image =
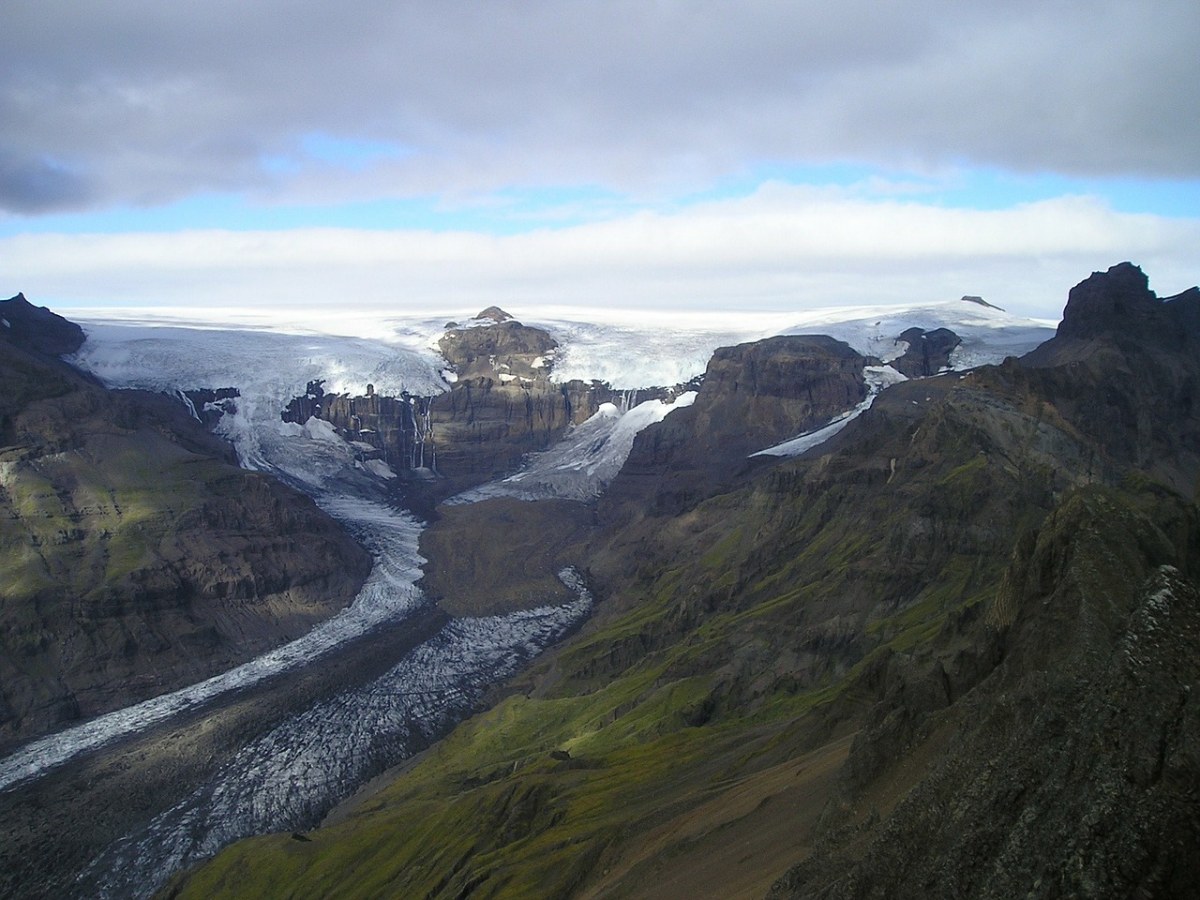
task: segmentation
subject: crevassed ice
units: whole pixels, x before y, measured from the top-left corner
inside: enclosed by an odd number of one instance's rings
[[[320,505],[348,525],[371,552],[376,562],[365,584],[351,605],[298,639],[206,681],[101,716],[80,725],[32,742],[0,762],[0,790],[6,789],[61,764],[83,751],[94,749],[118,737],[137,732],[228,691],[248,686],[276,673],[305,663],[382,623],[403,616],[426,600],[414,583],[421,577],[422,558],[416,552],[422,524],[409,514],[358,498],[327,496],[317,498]]]
[[[593,601],[578,572],[566,568],[558,576],[577,596],[573,602],[503,615],[453,620],[430,639],[413,649],[382,677],[313,705],[245,746],[190,796],[154,818],[146,827],[116,842],[91,863],[78,880],[89,897],[144,897],[152,895],[179,869],[211,856],[231,842],[253,834],[311,828],[329,808],[370,777],[414,753],[470,711],[492,684],[508,676],[588,615]]]

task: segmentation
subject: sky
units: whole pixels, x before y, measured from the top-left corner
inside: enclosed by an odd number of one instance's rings
[[[1195,0],[983,2],[619,0],[247,2],[164,3],[159,0],[6,0],[0,8],[0,297],[23,291],[32,302],[61,310],[130,307],[191,311],[337,309],[426,314],[555,306],[587,314],[628,310],[792,310],[849,304],[926,302],[972,294],[1024,315],[1057,319],[1071,285],[1124,259],[1140,264],[1161,297],[1200,282],[1200,6]]]

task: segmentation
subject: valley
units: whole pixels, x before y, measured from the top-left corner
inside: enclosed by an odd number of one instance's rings
[[[98,325],[75,360],[113,386],[173,391],[236,386],[241,395],[214,420],[244,466],[305,492],[370,549],[375,566],[351,605],[277,653],[282,660],[177,701],[162,693],[163,717],[137,718],[41,769],[31,759],[72,744],[62,731],[0,761],[15,772],[0,790],[6,891],[24,896],[198,896],[677,897],[1182,896],[1198,881],[1197,763],[1200,519],[1194,502],[1200,478],[1200,290],[1160,301],[1128,262],[1076,285],[1056,333],[971,303],[825,323],[827,335],[787,330],[713,348],[704,370],[663,385],[556,379],[557,360],[582,351],[495,309],[445,329],[436,354],[356,345],[360,372],[334,379],[339,361],[294,352],[307,337],[273,337],[287,362],[256,381],[233,378],[266,343]],[[177,362],[187,341],[225,347],[187,369]],[[73,827],[74,817],[112,807],[102,827]]]

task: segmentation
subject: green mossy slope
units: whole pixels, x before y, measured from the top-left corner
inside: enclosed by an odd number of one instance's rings
[[[1036,464],[1014,445],[1001,454],[977,421],[976,396],[967,385],[953,385],[931,410],[913,417],[903,396],[874,410],[854,454],[785,465],[739,491],[711,499],[681,517],[643,521],[594,549],[594,576],[609,588],[609,598],[585,631],[527,673],[494,708],[472,719],[340,822],[298,841],[284,835],[237,844],[187,880],[179,896],[320,896],[551,897],[583,894],[603,883],[606,897],[634,893],[647,868],[629,862],[645,835],[661,832],[665,855],[683,862],[709,831],[683,828],[689,816],[805,753],[840,745],[884,693],[883,670],[920,672],[944,661],[966,689],[980,668],[962,636],[1001,585],[1014,534],[1036,525],[1050,509],[1053,471],[1032,485],[1021,473]],[[640,564],[630,572],[618,565],[636,545]],[[1037,426],[1005,406],[1024,434]],[[762,891],[784,869],[762,872]],[[805,812],[811,829],[821,807]],[[752,821],[766,805],[738,818]]]

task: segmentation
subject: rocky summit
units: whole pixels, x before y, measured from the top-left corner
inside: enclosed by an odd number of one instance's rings
[[[747,453],[860,402],[864,359],[830,339],[776,339],[717,352],[694,404],[639,434],[629,460],[571,552],[601,601],[580,632],[493,693],[489,705],[421,758],[365,792],[324,829],[236,844],[173,885],[172,897],[242,896],[617,897],[1190,897],[1200,882],[1200,654],[1200,479],[1197,340],[1200,291],[1159,300],[1137,267],[1121,263],[1072,289],[1057,336],[1028,356],[964,373],[938,373],[952,336],[906,331],[913,378],[888,388],[837,436],[794,459],[746,459]],[[470,555],[470,540],[429,544],[432,555]],[[493,547],[480,579],[508,579]],[[523,532],[521,502],[506,506],[507,530]]]

